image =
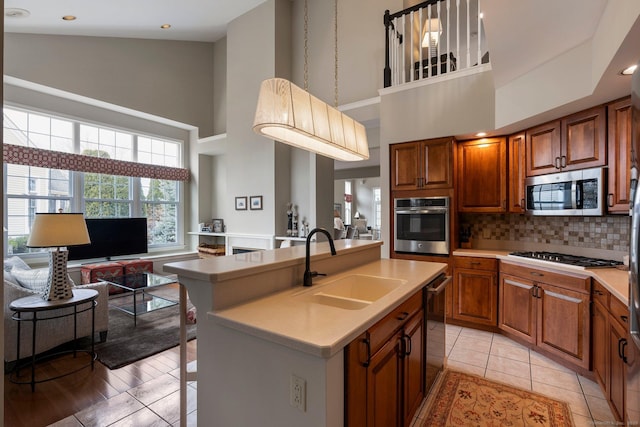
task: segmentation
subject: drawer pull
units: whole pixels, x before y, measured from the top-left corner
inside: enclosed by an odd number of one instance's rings
[[[595,290],[593,291],[595,295],[600,295],[600,296],[604,295],[602,291],[598,290]]]
[[[544,275],[544,274],[536,272],[531,272],[529,273],[533,276],[539,277],[543,277]]]
[[[402,321],[404,321],[409,315],[409,313],[404,311],[400,313],[400,314],[397,318],[397,320]]]
[[[621,315],[620,317],[623,322],[626,323],[628,322],[628,316],[624,315]]]
[[[476,266],[481,265],[481,262],[477,262],[477,261],[475,262],[470,262],[470,265]]]

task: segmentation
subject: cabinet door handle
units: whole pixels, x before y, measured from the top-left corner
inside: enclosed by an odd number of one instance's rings
[[[596,295],[598,295],[602,296],[603,294],[603,292],[599,290],[595,290],[592,292]]]
[[[367,358],[365,362],[362,363],[363,367],[369,367],[371,360],[371,347],[370,340],[367,338],[363,340],[363,341],[366,347],[366,352]]]
[[[627,358],[624,353],[627,344],[627,340],[624,338],[620,338],[618,342],[618,353],[619,357],[623,360],[624,363],[627,363]]]
[[[523,197],[521,200],[521,205],[519,206],[523,209],[525,209],[525,200]]]
[[[613,207],[613,194],[611,193],[609,193],[607,197],[607,203],[608,207]]]
[[[405,356],[409,356],[411,354],[412,348],[411,337],[406,334],[404,334],[403,337],[403,342],[406,344],[404,345],[405,349],[404,352]]]
[[[564,155],[560,157],[561,161],[561,168],[566,168],[567,164],[566,160],[566,156]]]
[[[556,169],[560,169],[561,165],[560,164],[560,157],[556,157],[554,163]]]
[[[399,316],[398,315],[397,320],[403,321],[408,317],[409,313],[407,312],[401,312]]]
[[[628,321],[628,316],[624,315],[621,315],[620,317],[623,322],[623,323],[627,323]]]

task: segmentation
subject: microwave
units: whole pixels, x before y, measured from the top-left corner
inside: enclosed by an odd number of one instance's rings
[[[561,215],[600,216],[605,214],[604,200],[605,182],[605,168],[594,168],[530,177],[525,180],[526,212],[533,215]]]

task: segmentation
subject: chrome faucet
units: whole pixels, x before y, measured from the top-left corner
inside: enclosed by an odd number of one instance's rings
[[[332,256],[336,256],[336,252],[333,239],[330,233],[326,230],[322,228],[315,228],[309,232],[306,241],[306,250],[305,269],[303,281],[303,285],[308,287],[312,285],[312,278],[318,276],[326,276],[326,274],[319,273],[315,271],[310,271],[310,246],[311,238],[315,233],[319,232],[325,235],[328,239],[330,246]]]

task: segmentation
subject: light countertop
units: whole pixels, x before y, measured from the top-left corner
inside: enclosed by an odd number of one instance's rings
[[[326,278],[315,278],[313,286],[306,288],[300,286],[273,294],[266,297],[219,311],[208,313],[214,320],[225,326],[319,357],[328,358],[340,351],[355,338],[377,322],[421,288],[446,270],[447,264],[393,259],[381,259]],[[406,282],[363,309],[355,310],[344,309],[309,301],[308,296],[321,291],[323,286],[343,277],[355,274],[401,279]]]
[[[510,251],[469,249],[458,249],[453,252],[453,256],[465,256],[495,258],[512,263],[562,272],[582,273],[597,280],[606,288],[611,292],[611,294],[625,304],[628,305],[629,288],[628,282],[629,278],[629,272],[618,268],[592,268],[592,269],[568,265],[552,262],[513,256],[509,255]]]

